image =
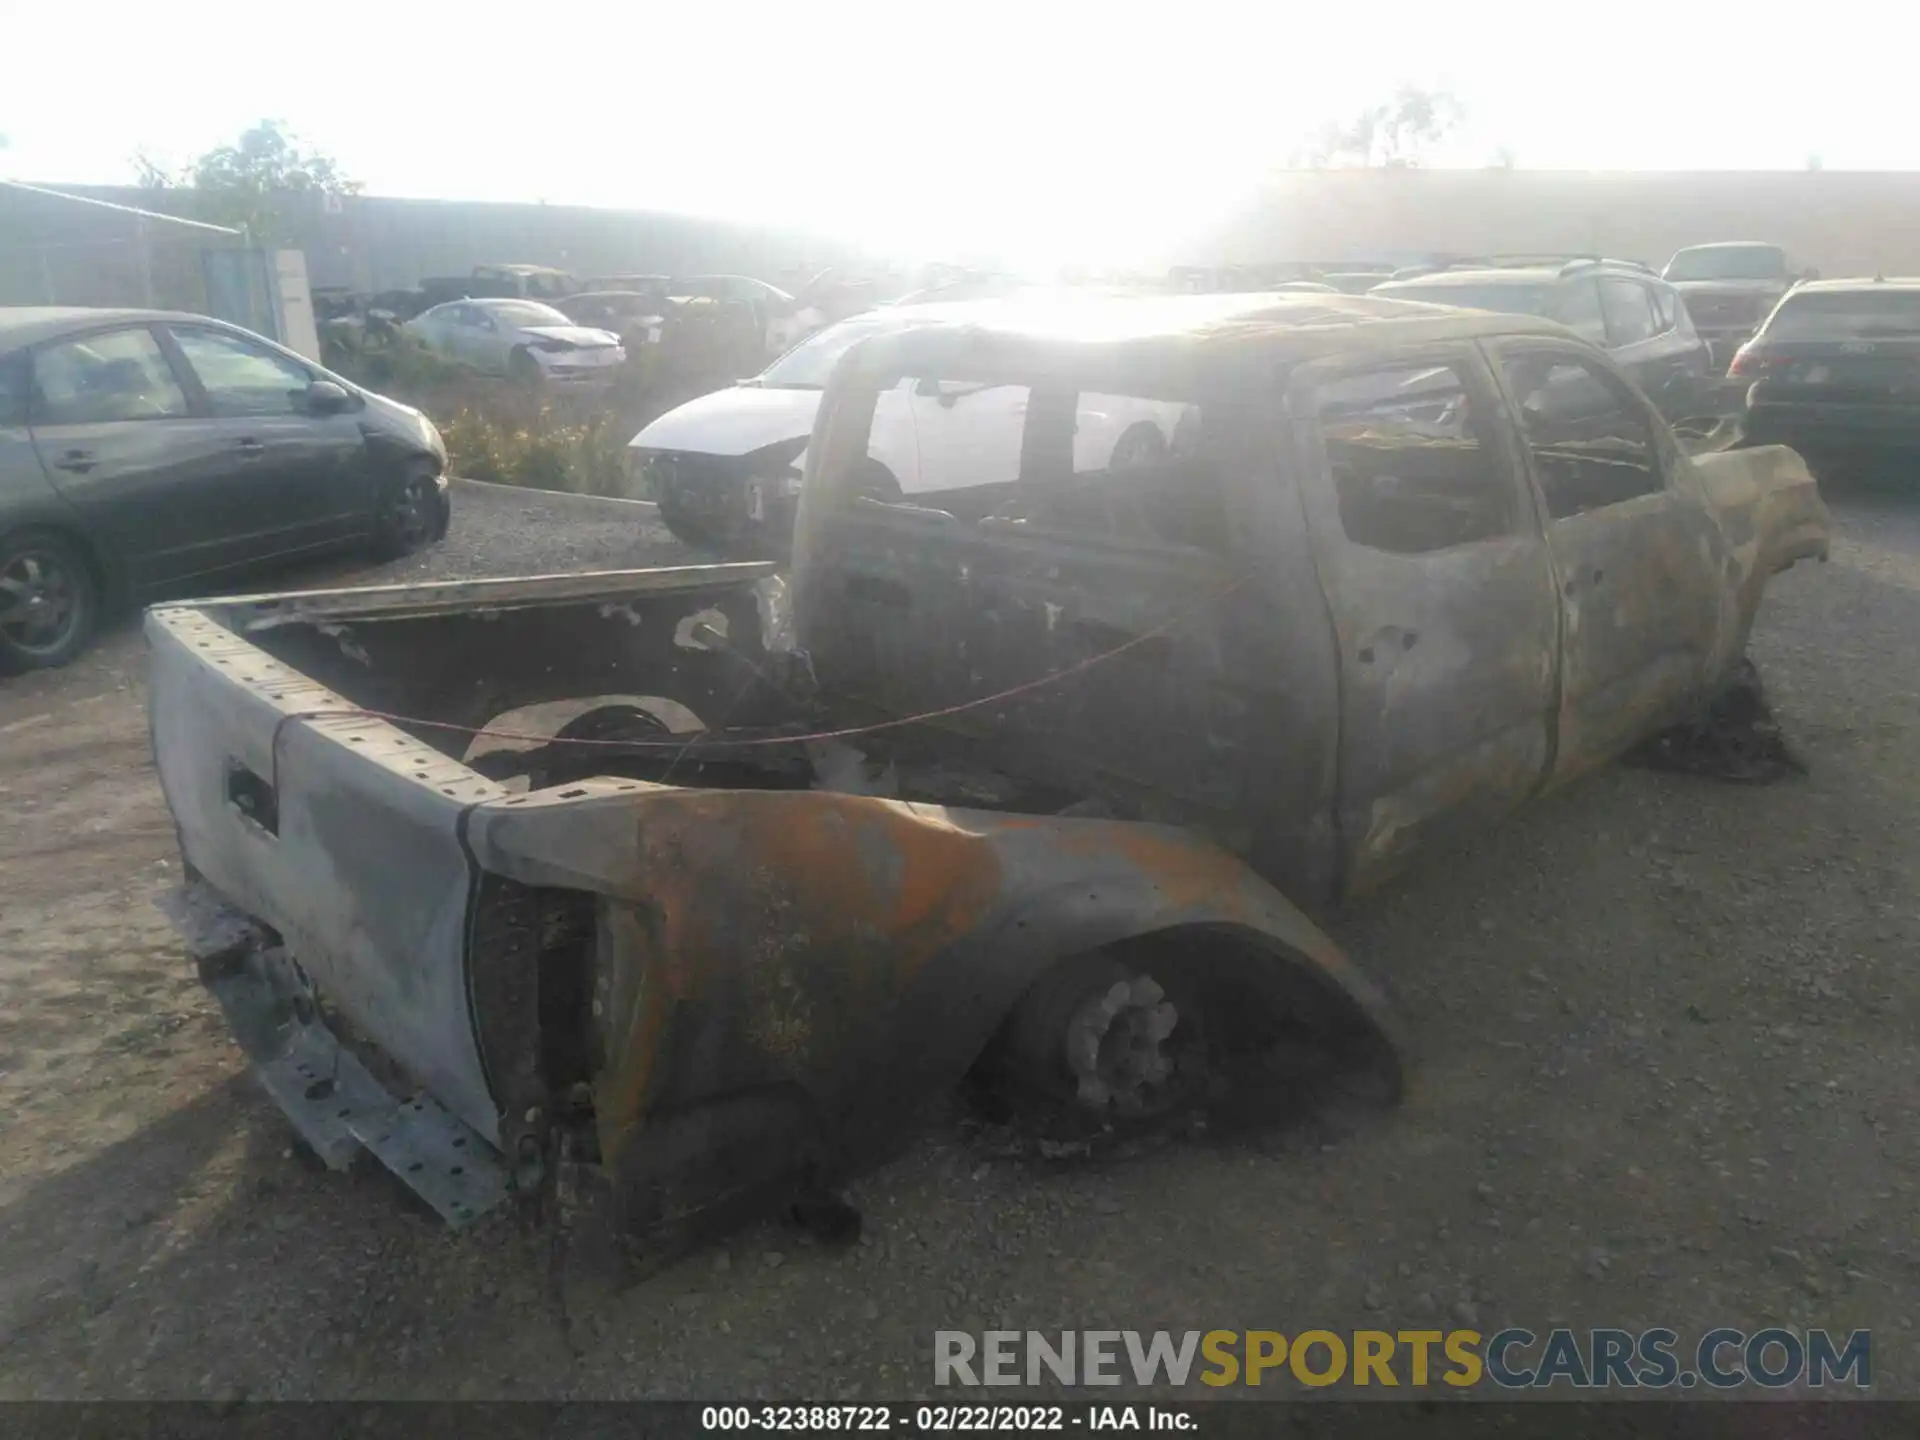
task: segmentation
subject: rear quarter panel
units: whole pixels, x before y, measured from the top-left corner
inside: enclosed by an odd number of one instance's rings
[[[45,473],[29,429],[23,425],[8,425],[0,418],[0,536],[26,528],[52,528],[77,539],[93,561],[110,606],[123,602],[127,592],[127,575],[119,553],[104,541],[78,508],[61,495]]]
[[[1786,446],[1768,445],[1697,453],[1689,461],[1695,483],[1720,524],[1728,546],[1724,580],[1732,608],[1718,661],[1723,670],[1744,650],[1766,583],[1775,573],[1803,558],[1827,559],[1831,538],[1831,516],[1801,455]]]

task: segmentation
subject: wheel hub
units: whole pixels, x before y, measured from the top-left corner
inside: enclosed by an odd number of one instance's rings
[[[416,542],[424,537],[429,525],[429,503],[424,483],[416,479],[403,486],[394,497],[391,512],[394,531],[409,542]]]
[[[1068,1021],[1065,1040],[1067,1061],[1080,1103],[1098,1111],[1111,1107],[1123,1116],[1149,1112],[1163,1098],[1177,1068],[1168,1043],[1178,1024],[1180,1015],[1157,982],[1144,974],[1116,982],[1080,1006]]]
[[[16,556],[0,575],[0,628],[17,644],[32,648],[45,648],[62,640],[74,614],[73,587],[61,564],[49,557],[31,552]]]

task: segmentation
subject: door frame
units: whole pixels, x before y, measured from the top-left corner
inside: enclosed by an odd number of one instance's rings
[[[1612,355],[1582,341],[1539,335],[1514,334],[1483,337],[1478,343],[1502,396],[1519,462],[1533,498],[1554,582],[1559,635],[1559,656],[1555,731],[1547,788],[1555,787],[1614,756],[1568,753],[1569,732],[1580,733],[1570,722],[1583,697],[1568,697],[1568,674],[1576,638],[1573,633],[1579,576],[1571,575],[1553,541],[1556,526],[1524,427],[1524,413],[1507,377],[1506,362],[1517,354],[1545,354],[1590,367],[1608,380],[1647,426],[1652,457],[1659,471],[1660,489],[1563,520],[1585,520],[1659,499],[1667,510],[1692,512],[1695,537],[1714,551],[1714,563],[1699,573],[1717,587],[1726,541],[1710,505],[1689,478],[1688,464],[1658,407]],[[1724,617],[1718,606],[1704,607],[1695,619],[1705,626],[1698,649],[1698,670],[1663,712],[1678,716],[1689,703],[1701,700],[1707,664],[1715,650]],[[1681,564],[1692,552],[1678,534],[1671,552]]]
[[[123,426],[211,422],[205,393],[164,330],[164,322],[153,318],[102,320],[35,341],[19,352],[27,383],[25,426],[43,466],[47,463],[42,445],[42,435],[61,426],[46,419],[34,364],[41,351],[117,333],[144,332],[153,341],[187,404],[185,415],[149,417],[99,423]],[[120,588],[130,595],[151,593],[204,572],[190,570],[154,575],[150,568],[157,558],[179,552],[131,548],[114,528],[90,510],[88,501],[65,489],[49,474],[48,485],[83,519],[89,541],[108,554]]]
[[[174,332],[175,328],[217,335],[242,346],[269,353],[306,372],[310,385],[325,376],[323,367],[263,337],[200,317],[186,320],[153,322],[158,338],[176,369],[190,380],[194,401],[208,422],[260,431],[268,445],[261,478],[263,485],[273,490],[294,482],[273,475],[275,457],[273,447],[276,435],[285,436],[289,427],[309,431],[311,441],[333,443],[325,428],[329,421],[359,428],[355,417],[365,402],[328,416],[293,411],[242,416],[215,415],[212,398]],[[321,498],[322,510],[304,522],[284,527],[264,527],[248,533],[247,539],[261,538],[264,546],[237,563],[245,564],[308,553],[373,532],[375,497],[370,462],[362,434],[356,459],[348,460],[338,481],[315,475],[311,484],[339,488],[338,499]],[[276,536],[292,542],[280,544]]]
[[[1543,513],[1527,469],[1517,428],[1489,358],[1473,338],[1402,345],[1315,360],[1296,366],[1286,381],[1286,407],[1293,433],[1293,451],[1312,556],[1333,631],[1339,718],[1332,812],[1338,835],[1342,889],[1350,895],[1366,889],[1398,868],[1411,849],[1397,845],[1401,829],[1421,839],[1484,809],[1509,810],[1540,792],[1551,776],[1560,703],[1561,625],[1557,580],[1542,524]],[[1507,657],[1506,679],[1532,686],[1526,704],[1539,703],[1535,754],[1515,753],[1519,768],[1508,777],[1505,791],[1496,783],[1407,816],[1408,825],[1356,824],[1355,815],[1374,815],[1380,803],[1404,794],[1417,807],[1417,785],[1388,786],[1368,795],[1353,794],[1351,746],[1359,723],[1348,651],[1360,637],[1344,632],[1342,595],[1353,565],[1437,567],[1446,563],[1432,557],[1459,555],[1489,545],[1509,546],[1515,585],[1533,584],[1523,571],[1537,563],[1542,674],[1529,680],[1515,657],[1523,639]],[[1487,417],[1485,441],[1510,488],[1513,510],[1508,534],[1423,553],[1400,555],[1359,544],[1347,537],[1318,412],[1318,386],[1330,378],[1360,372],[1426,366],[1453,366]],[[1522,742],[1532,723],[1525,721],[1491,731],[1477,746],[1453,751],[1408,778],[1428,777],[1451,756],[1458,763],[1511,733]]]

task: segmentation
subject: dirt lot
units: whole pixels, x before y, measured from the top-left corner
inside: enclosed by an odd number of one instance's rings
[[[137,635],[123,630],[73,670],[0,686],[0,1396],[909,1396],[929,1389],[934,1328],[1254,1328],[1549,1325],[1872,1327],[1877,1390],[1920,1394],[1914,1347],[1920,988],[1920,502],[1858,495],[1837,501],[1843,536],[1828,567],[1804,566],[1777,581],[1753,646],[1783,721],[1813,766],[1810,778],[1757,789],[1617,767],[1428,869],[1340,925],[1342,942],[1398,995],[1413,1037],[1412,1090],[1396,1113],[1254,1143],[1179,1143],[1098,1168],[1009,1158],[948,1113],[905,1156],[855,1189],[868,1223],[860,1246],[833,1253],[769,1226],[624,1291],[577,1264],[556,1303],[547,1241],[503,1221],[451,1238],[381,1172],[328,1175],[296,1159],[151,900],[177,873],[172,830],[147,761]],[[654,562],[674,552],[663,531],[495,494],[464,504],[457,534],[411,572],[450,575]]]

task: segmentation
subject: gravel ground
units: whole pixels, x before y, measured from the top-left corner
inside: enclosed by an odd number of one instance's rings
[[[690,553],[659,523],[657,507],[649,502],[622,502],[467,481],[455,481],[453,519],[447,540],[412,557],[370,570],[330,565],[316,568],[324,576],[352,574],[351,583],[409,583],[503,575],[537,575],[654,565],[687,559]]]
[[[0,686],[0,856],[9,889],[0,925],[0,1398],[152,1395],[237,1397],[903,1397],[929,1391],[935,1328],[1348,1328],[1645,1325],[1872,1328],[1877,1390],[1920,1394],[1914,1355],[1916,1129],[1920,807],[1920,504],[1858,494],[1836,500],[1842,533],[1830,566],[1803,566],[1775,582],[1753,646],[1783,722],[1813,767],[1807,779],[1751,788],[1614,767],[1417,874],[1336,926],[1350,953],[1395,991],[1412,1033],[1411,1092],[1387,1117],[1330,1117],[1259,1143],[1177,1142],[1101,1166],[1016,1159],[946,1110],[901,1157],[854,1188],[868,1223],[860,1245],[831,1252],[771,1225],[625,1289],[602,1267],[502,1221],[452,1238],[378,1170],[338,1177],[301,1164],[150,902],[175,866],[171,829],[146,761],[137,636],[123,630],[72,670]],[[563,499],[465,490],[450,540],[380,579],[654,564],[679,552],[644,511],[604,518]]]

